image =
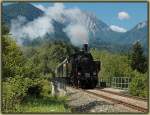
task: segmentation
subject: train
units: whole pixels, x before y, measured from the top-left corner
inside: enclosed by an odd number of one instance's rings
[[[88,89],[92,89],[96,87],[98,82],[98,73],[100,72],[101,66],[101,62],[99,61],[94,60],[93,57],[90,52],[88,46],[88,44],[83,44],[83,49],[67,57],[63,62],[58,65],[55,72],[57,77],[61,77],[65,78],[67,82],[66,83],[72,86],[77,88]]]

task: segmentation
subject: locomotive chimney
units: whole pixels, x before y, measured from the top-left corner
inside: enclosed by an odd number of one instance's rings
[[[87,44],[83,44],[83,50],[86,52],[88,52],[88,44],[86,43]]]

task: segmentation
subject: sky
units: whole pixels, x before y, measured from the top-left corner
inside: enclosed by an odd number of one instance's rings
[[[114,2],[67,2],[62,3],[64,4],[65,8],[78,8],[82,10],[93,12],[97,17],[98,18],[104,22],[108,25],[109,25],[111,29],[114,29],[114,31],[123,32],[125,32],[131,29],[137,24],[139,23],[147,20],[147,3],[142,2],[136,3],[138,2],[128,2],[130,3],[124,2],[125,3],[121,2],[120,3]],[[54,6],[52,2],[34,2],[33,5],[43,10],[48,7]]]
[[[127,3],[118,3],[114,2],[108,3],[102,3],[98,2],[96,3],[92,2],[88,3],[82,3],[80,2],[76,3],[70,2],[72,3],[66,3],[65,1],[64,6],[67,8],[78,8],[82,10],[89,11],[95,13],[97,17],[111,27],[117,29],[117,28],[122,30],[120,31],[124,31],[132,29],[134,26],[140,22],[146,21],[147,19],[147,3]],[[44,3],[40,2],[42,3],[32,3],[33,5],[38,7],[42,9],[44,7],[48,7],[53,5],[53,3]]]

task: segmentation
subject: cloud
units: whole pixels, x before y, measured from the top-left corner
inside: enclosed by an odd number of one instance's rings
[[[40,17],[36,19],[33,21],[26,23],[27,22],[26,18],[22,16],[18,16],[16,20],[12,20],[11,23],[11,27],[10,31],[13,35],[13,36],[17,38],[17,41],[20,41],[20,39],[25,38],[30,38],[32,40],[38,37],[42,37],[47,33],[54,33],[54,28],[52,24],[52,20],[51,20],[47,17],[46,16]]]
[[[126,29],[115,25],[111,25],[110,28],[112,30],[118,32],[126,32],[127,30]]]
[[[118,18],[121,20],[130,19],[130,15],[126,12],[124,11],[122,11],[118,13]]]
[[[37,5],[33,5],[43,11],[47,10],[46,9],[43,5],[39,4]]]
[[[56,3],[51,7],[49,7],[45,10],[45,14],[50,18],[56,21],[61,22],[62,22],[63,15],[65,15],[64,12],[65,8],[63,4],[64,3]]]
[[[87,20],[85,13],[83,13],[80,9],[76,8],[70,8],[66,9],[62,3],[56,3],[52,6],[44,9],[44,15],[40,16],[42,17],[37,18],[32,21],[28,22],[27,21],[25,17],[20,16],[16,19],[11,21],[11,27],[10,31],[15,38],[17,38],[17,42],[18,40],[20,44],[22,40],[22,38],[27,38],[32,40],[37,38],[39,37],[43,38],[47,33],[52,34],[56,33],[55,32],[55,31],[53,23],[55,21],[66,25],[63,29],[63,30],[69,38],[73,45],[77,46],[81,46],[84,42],[88,43],[89,37],[88,33],[89,33],[88,27],[85,20]]]

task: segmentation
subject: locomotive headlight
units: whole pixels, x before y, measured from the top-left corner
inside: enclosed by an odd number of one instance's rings
[[[96,75],[96,72],[93,72],[93,75]]]
[[[80,71],[79,73],[78,71],[78,75],[81,75]]]

